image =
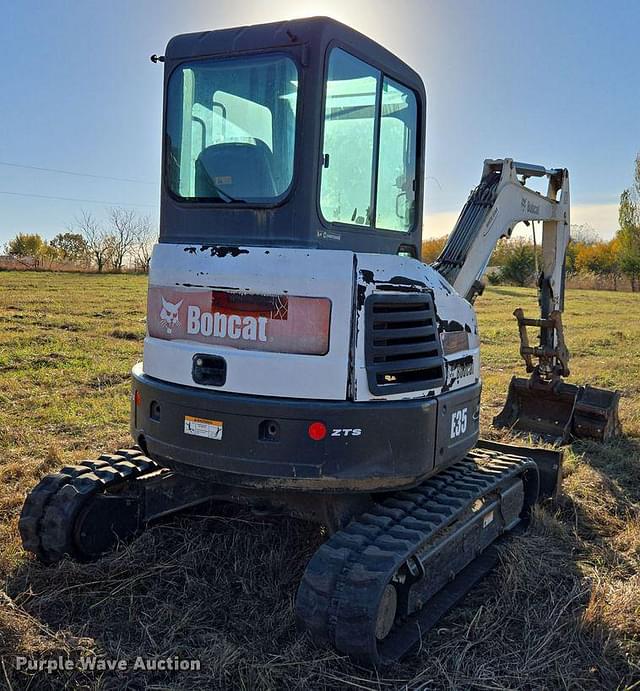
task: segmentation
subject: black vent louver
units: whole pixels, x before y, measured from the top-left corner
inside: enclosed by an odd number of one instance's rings
[[[365,359],[370,392],[376,395],[382,395],[429,389],[442,386],[444,382],[444,367],[440,341],[432,298],[428,293],[413,294],[371,294],[365,302],[366,335],[365,346]]]

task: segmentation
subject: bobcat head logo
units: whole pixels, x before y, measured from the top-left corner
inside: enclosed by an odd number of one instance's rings
[[[182,299],[177,303],[173,304],[167,301],[161,295],[162,304],[162,308],[160,312],[160,323],[165,328],[167,333],[171,335],[173,327],[180,326],[178,311],[184,301]]]

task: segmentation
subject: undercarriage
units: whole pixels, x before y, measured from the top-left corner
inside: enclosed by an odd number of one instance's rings
[[[311,558],[296,596],[296,618],[317,644],[330,644],[366,665],[383,665],[400,658],[497,563],[497,547],[504,536],[525,526],[532,506],[556,494],[561,470],[562,452],[536,450],[481,441],[465,458],[412,489],[376,494],[348,494],[279,492],[233,487],[198,481],[159,465],[138,448],[121,450],[69,466],[43,478],[27,497],[19,524],[24,546],[47,564],[69,557],[80,560],[94,559],[161,518],[204,502],[229,501],[245,504],[260,512],[276,511],[324,524],[332,535]]]

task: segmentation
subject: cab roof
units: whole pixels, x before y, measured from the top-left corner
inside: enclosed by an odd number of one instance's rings
[[[382,69],[391,77],[401,78],[404,83],[424,95],[424,86],[419,74],[392,53],[365,35],[338,21],[328,17],[314,17],[247,26],[177,35],[170,40],[165,50],[165,60],[172,62],[208,56],[215,56],[305,45],[324,52],[330,43],[334,41],[349,47],[354,55]]]

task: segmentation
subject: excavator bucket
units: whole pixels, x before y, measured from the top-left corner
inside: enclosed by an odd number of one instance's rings
[[[580,394],[576,401],[576,406],[574,411],[572,431],[573,435],[578,438],[586,437],[604,441],[621,433],[618,410],[620,395],[619,391],[611,391],[587,386],[581,388]]]
[[[578,386],[559,381],[551,385],[532,379],[513,377],[510,383],[508,394],[503,410],[492,420],[495,427],[509,428],[538,435],[552,443],[565,444],[573,438],[592,438],[603,442],[619,433],[620,427],[618,414],[619,392],[600,389],[588,386]]]

